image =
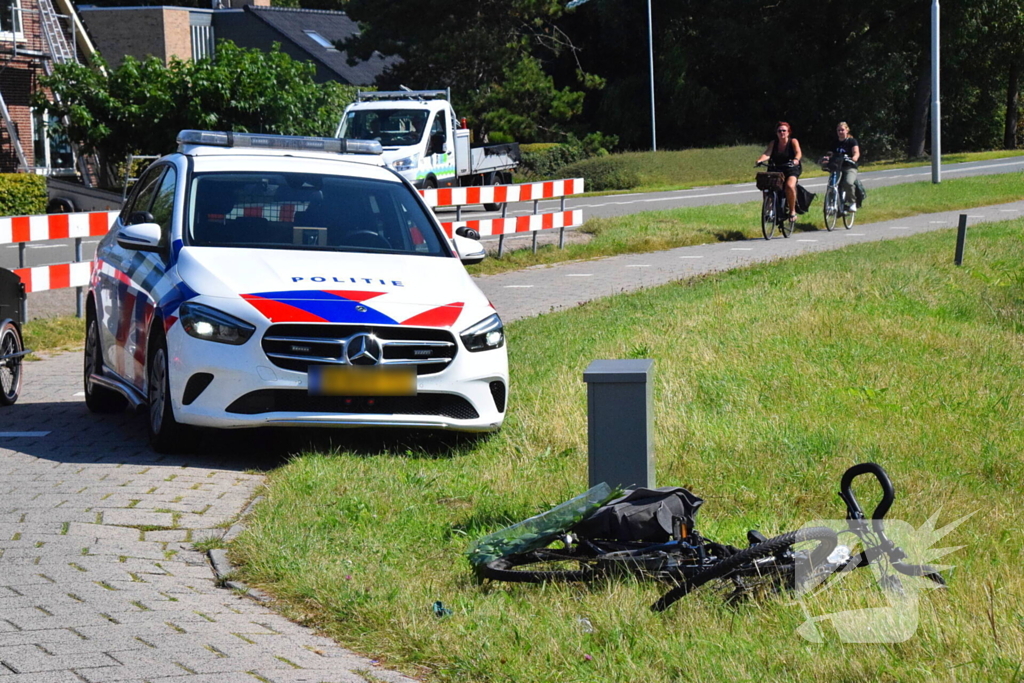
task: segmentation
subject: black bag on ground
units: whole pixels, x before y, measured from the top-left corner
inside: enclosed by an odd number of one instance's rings
[[[798,183],[796,189],[796,193],[797,205],[796,210],[798,214],[803,214],[807,212],[816,195]]]
[[[855,180],[854,186],[855,192],[855,197],[858,207],[862,205],[866,196],[866,190],[859,178]]]
[[[653,489],[641,487],[627,490],[623,496],[612,500],[599,508],[591,515],[573,527],[571,531],[585,538],[624,541],[666,542],[673,539],[673,529],[680,525],[688,536],[692,530],[697,511],[704,501],[682,487],[668,487]]]

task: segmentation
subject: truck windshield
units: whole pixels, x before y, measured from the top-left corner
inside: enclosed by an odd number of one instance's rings
[[[189,240],[192,245],[203,246],[393,253],[438,256],[450,256],[428,214],[406,186],[397,182],[318,174],[251,172],[220,172],[194,175],[191,186]]]
[[[381,109],[383,110],[358,110],[346,112],[342,122],[339,138],[379,140],[384,147],[404,146],[417,144],[422,139],[429,112],[422,110]]]

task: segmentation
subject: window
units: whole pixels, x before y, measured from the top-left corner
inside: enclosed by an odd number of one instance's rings
[[[24,40],[20,0],[0,0],[0,39],[5,40]]]
[[[165,246],[169,240],[177,176],[176,171],[173,167],[169,167],[161,182],[150,211],[153,217],[153,221],[161,226],[161,244]]]
[[[33,128],[32,133],[35,168],[44,171],[49,174],[74,174],[75,159],[71,146],[64,134],[57,134],[52,127],[52,121],[45,110],[32,109],[32,120]]]
[[[431,219],[407,187],[402,183],[319,174],[287,173],[226,172],[197,174],[192,181],[189,236],[191,244],[198,246],[413,254],[444,257],[449,254]]]
[[[304,33],[319,45],[330,50],[337,51],[335,45],[330,41],[315,31],[309,30],[305,30]]]
[[[427,120],[428,112],[424,110],[381,109],[383,110],[355,110],[346,113],[341,126],[339,137],[353,139],[379,140],[383,147],[415,145],[422,139]]]
[[[159,181],[163,172],[166,167],[149,168],[133,189],[133,195],[126,203],[121,214],[123,224],[132,224],[131,216],[138,212],[148,212],[152,204],[153,198],[159,186]]]
[[[215,55],[215,42],[214,29],[212,25],[191,25],[191,32],[192,54],[192,61],[198,61],[202,59],[213,59]]]

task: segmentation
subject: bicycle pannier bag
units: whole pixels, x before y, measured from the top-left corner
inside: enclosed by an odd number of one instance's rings
[[[756,185],[758,190],[779,190],[783,187],[784,181],[784,177],[782,173],[778,172],[760,172],[756,174]]]
[[[864,200],[866,197],[866,190],[859,178],[854,182],[855,190],[855,195],[856,201],[859,206],[863,205]]]
[[[704,501],[684,488],[670,487],[653,489],[640,487],[627,490],[623,496],[610,501],[573,527],[572,531],[586,538],[622,541],[666,542],[673,539],[674,520],[679,520],[686,536],[692,531],[697,511]]]
[[[798,214],[803,214],[807,212],[816,195],[798,183],[796,188],[797,192],[797,207],[796,209]]]

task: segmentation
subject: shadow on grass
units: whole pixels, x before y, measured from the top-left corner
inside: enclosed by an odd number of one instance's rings
[[[713,234],[716,239],[721,242],[736,241],[742,241],[749,238],[740,230],[724,230],[714,232]]]
[[[469,434],[439,430],[407,430],[392,428],[368,429],[322,429],[318,430],[268,429],[259,438],[261,451],[264,456],[277,455],[283,461],[294,455],[307,452],[332,453],[343,453],[366,457],[381,456],[434,459],[454,458],[468,453],[493,436],[492,434]]]

